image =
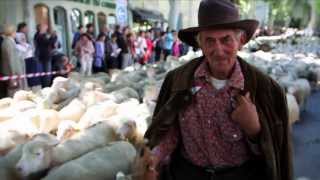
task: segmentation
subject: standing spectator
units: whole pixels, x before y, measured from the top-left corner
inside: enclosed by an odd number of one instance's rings
[[[121,50],[121,52],[119,56],[118,57],[118,68],[120,69],[125,66],[122,65],[126,65],[127,59],[129,56],[128,51],[128,47],[126,43],[126,41],[122,32],[121,31],[120,25],[116,25],[115,29],[115,33],[114,33],[117,37],[117,42],[118,46]],[[128,27],[124,28],[124,33],[127,33],[127,28]]]
[[[169,28],[168,27],[167,32],[165,36],[164,43],[164,51],[163,49],[164,55],[164,60],[166,61],[168,56],[171,54],[172,44],[173,46],[173,39],[174,41],[172,33],[176,31],[173,30],[172,32],[169,32]]]
[[[28,43],[26,39],[26,37],[24,33],[17,33],[16,35],[16,39],[17,45],[16,45],[21,57],[22,57],[25,62],[26,70],[26,74],[28,74],[40,72],[41,68],[39,63],[38,62],[34,57],[34,49],[31,44]],[[29,87],[33,90],[35,91],[41,89],[41,78],[39,77],[31,77],[26,79]]]
[[[61,48],[61,44],[58,39],[57,33],[56,31],[52,31],[52,32],[49,39],[49,51],[52,52],[53,50],[57,50],[57,51]]]
[[[98,36],[97,41],[95,43],[95,57],[93,65],[93,71],[96,72],[104,72],[106,68],[105,65],[104,58],[105,60],[105,43],[106,35],[104,33],[100,33]]]
[[[80,35],[84,33],[84,28],[81,24],[78,28],[78,31],[74,33],[73,39],[72,42],[72,49],[74,49],[76,45],[76,44],[80,39]]]
[[[178,36],[177,32],[174,32],[173,34],[174,40],[172,48],[172,55],[173,57],[178,58],[182,55],[183,51],[183,45],[179,39]]]
[[[34,38],[35,40],[35,55],[39,62],[40,62],[41,66],[43,72],[51,72],[52,69],[50,55],[50,35],[48,32],[48,25],[46,24],[40,24],[38,27],[38,31],[35,36]],[[41,77],[42,87],[49,87],[51,84],[51,76],[43,76]]]
[[[119,48],[117,41],[117,36],[114,32],[111,36],[111,42],[110,40],[107,44],[106,51],[106,63],[109,70],[117,69],[119,66],[119,60],[118,56],[120,55],[121,49],[122,48]]]
[[[86,26],[87,31],[86,32],[90,37],[93,42],[95,38],[94,25],[92,23],[88,23]]]
[[[81,74],[86,76],[90,76],[92,73],[92,69],[93,57],[95,50],[91,40],[91,36],[86,33],[85,33],[80,36],[80,41],[77,43],[76,48],[77,54],[78,54],[80,58],[81,68]]]
[[[28,38],[28,30],[29,32],[27,24],[24,22],[22,22],[18,24],[17,29],[17,34],[22,33],[25,35],[26,42],[29,42],[27,36]]]
[[[128,40],[126,39],[127,35],[131,32],[130,31],[129,27],[125,27],[124,26],[123,31],[122,38],[124,39],[120,41],[124,41],[120,44],[122,44],[120,48],[122,49],[121,53],[122,59],[121,65],[121,69],[124,69],[129,66],[130,63],[131,65],[131,57],[129,53]]]
[[[105,41],[106,43],[109,39],[110,41],[111,35],[110,31],[107,26],[103,26],[105,27],[102,27],[99,34],[104,34],[106,36]]]
[[[135,36],[136,35],[132,32],[130,32],[129,34],[128,32],[126,39],[127,39],[128,51],[130,55],[130,60],[128,64],[128,66],[129,66],[133,65],[137,58],[136,51]]]
[[[156,62],[160,61],[161,55],[163,51],[164,43],[164,38],[165,34],[166,33],[162,32],[157,31],[156,34],[156,39],[154,40],[155,52],[155,62]]]
[[[16,31],[14,26],[10,25],[6,25],[4,31],[4,39],[1,46],[1,59],[2,59],[0,67],[1,67],[1,71],[4,76],[21,75],[25,74],[25,64],[16,47],[15,39]],[[9,96],[13,96],[15,92],[21,89],[27,89],[27,83],[26,78],[22,78],[18,79],[12,79],[8,81],[7,92],[6,94]]]
[[[147,46],[147,45],[145,37],[145,32],[143,31],[139,31],[138,37],[137,40],[136,52],[137,54],[138,62],[141,63],[143,62],[143,59],[146,52]]]
[[[80,59],[77,55],[75,48],[77,43],[80,39],[81,34],[85,33],[84,28],[82,25],[80,25],[77,32],[75,32],[72,43],[72,50],[73,48],[71,62],[72,63],[77,67],[75,68],[79,71],[81,67],[80,60]]]
[[[153,59],[152,55],[154,47],[153,44],[151,37],[151,33],[152,32],[148,31],[147,30],[145,38],[147,47],[146,50],[145,55],[144,53],[143,64],[149,63],[153,63],[153,62],[152,58]]]

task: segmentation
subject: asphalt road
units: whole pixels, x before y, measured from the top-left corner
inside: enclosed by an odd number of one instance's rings
[[[320,90],[312,94],[308,101],[306,111],[301,114],[301,120],[293,126],[293,136],[294,158],[294,174],[297,179],[302,180],[320,180]]]

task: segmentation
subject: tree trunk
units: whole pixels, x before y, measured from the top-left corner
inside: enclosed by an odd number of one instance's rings
[[[180,10],[179,12],[178,0],[169,0],[170,7],[169,16],[169,26],[171,30],[176,30],[177,28],[177,26],[179,14]]]
[[[320,22],[320,18],[319,15],[316,10],[316,0],[310,0],[308,1],[311,8],[311,17],[308,24],[307,29],[307,30],[312,32],[314,33],[319,31]]]

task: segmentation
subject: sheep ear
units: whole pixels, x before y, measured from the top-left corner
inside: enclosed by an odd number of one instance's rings
[[[20,134],[18,131],[14,130],[10,130],[7,132],[19,135],[17,136],[13,136],[11,140],[16,144],[22,144],[29,140],[30,139],[32,138],[27,134]]]
[[[48,142],[45,146],[45,148],[44,148],[46,151],[51,149],[59,144],[59,142],[51,141],[53,142]]]
[[[59,140],[53,140],[49,142],[48,141],[48,146],[49,146],[53,147],[58,145],[60,142]]]

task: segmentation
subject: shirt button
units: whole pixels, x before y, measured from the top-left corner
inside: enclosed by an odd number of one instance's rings
[[[237,138],[239,136],[237,134],[233,134],[233,138]]]

